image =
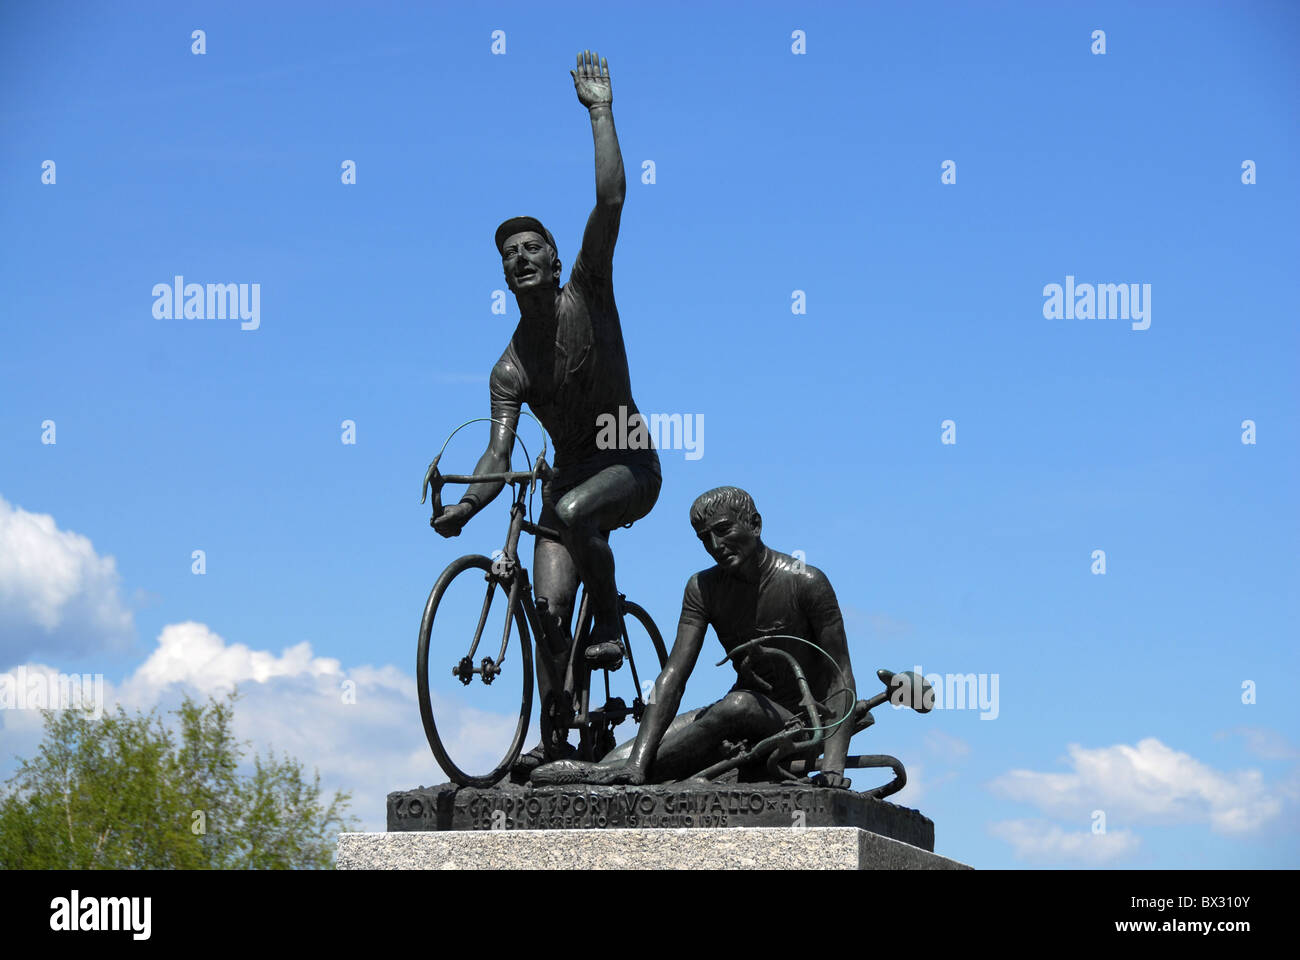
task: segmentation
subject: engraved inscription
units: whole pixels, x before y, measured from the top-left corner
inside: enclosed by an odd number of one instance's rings
[[[611,788],[570,789],[552,792],[534,792],[530,790],[485,790],[440,788],[444,810],[450,813],[450,829],[488,830],[628,828],[632,827],[711,828],[765,824],[776,815],[787,823],[791,814],[828,814],[833,810],[843,812],[845,797],[833,796],[827,791],[774,785],[763,789],[740,787],[627,789]],[[439,804],[433,791],[424,795],[396,794],[390,796],[391,818],[412,828],[434,828]]]

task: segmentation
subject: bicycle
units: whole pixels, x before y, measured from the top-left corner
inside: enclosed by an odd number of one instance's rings
[[[933,691],[927,680],[912,671],[896,673],[881,668],[875,672],[886,689],[869,699],[857,700],[855,691],[834,659],[821,647],[802,637],[771,633],[734,646],[715,666],[721,666],[729,660],[738,660],[742,654],[775,657],[791,670],[800,694],[800,712],[790,718],[783,729],[753,744],[735,744],[729,756],[699,771],[687,779],[712,780],[747,765],[763,763],[771,782],[806,783],[806,775],[822,768],[821,752],[835,727],[848,722],[854,736],[875,723],[870,710],[887,702],[926,714],[932,709]],[[820,702],[814,697],[804,672],[796,659],[787,651],[764,643],[771,640],[797,641],[814,648],[830,661],[840,675],[841,687],[830,691]],[[901,761],[889,754],[846,756],[844,769],[889,768],[895,773],[893,781],[864,792],[879,800],[898,792],[907,784],[906,771]],[[846,713],[832,721],[825,703],[846,691],[853,703]]]
[[[441,492],[443,485],[504,482],[514,489],[505,546],[491,557],[471,554],[456,559],[443,570],[430,592],[421,623],[417,652],[417,685],[421,715],[427,738],[441,769],[460,786],[489,787],[503,780],[518,758],[531,721],[533,689],[532,637],[546,638],[538,608],[546,599],[534,600],[527,569],[518,556],[518,540],[523,533],[560,541],[560,533],[531,521],[531,498],[538,483],[550,480],[551,470],[545,459],[545,445],[530,470],[471,475],[442,475],[437,465],[452,436],[468,424],[494,418],[475,418],[455,429],[425,473],[421,504],[433,492],[433,521],[442,513]],[[471,572],[481,573],[487,584],[467,653],[452,664],[451,673],[467,688],[476,676],[488,686],[506,671],[507,659],[518,662],[522,691],[516,728],[501,758],[485,773],[468,772],[452,758],[434,716],[430,687],[429,660],[432,647],[449,644],[461,625],[436,616],[456,579]],[[610,674],[622,669],[602,669],[605,704],[591,707],[592,672],[584,657],[593,618],[585,587],[567,654],[563,682],[540,712],[542,742],[552,743],[560,732],[579,731],[578,759],[597,761],[616,745],[614,729],[630,717],[638,725],[645,711],[635,649],[646,650],[647,640],[632,643],[628,631],[628,616],[644,631],[657,658],[655,677],[666,663],[667,653],[659,630],[645,609],[619,594],[622,641],[634,691],[629,701],[612,693]],[[475,658],[498,589],[507,596],[500,648],[496,657]],[[518,634],[517,656],[512,658],[512,633]],[[516,432],[515,440],[528,453]]]

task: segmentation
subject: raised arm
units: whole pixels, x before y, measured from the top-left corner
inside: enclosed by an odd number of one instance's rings
[[[657,680],[638,731],[638,735],[619,782],[639,784],[645,782],[652,769],[654,760],[666,730],[676,716],[687,681],[697,662],[708,626],[708,620],[699,583],[699,573],[690,578],[684,591],[676,638],[667,662]]]
[[[571,71],[578,99],[590,111],[595,152],[596,204],[586,225],[581,247],[581,256],[585,266],[599,273],[605,273],[610,269],[619,227],[626,186],[624,168],[612,114],[612,91],[607,62],[590,50],[578,55],[576,69]]]

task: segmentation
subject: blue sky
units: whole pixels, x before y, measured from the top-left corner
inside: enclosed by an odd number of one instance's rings
[[[1297,673],[1297,362],[1296,7],[1286,4],[659,4],[331,5],[10,3],[0,13],[0,194],[4,320],[0,364],[0,671],[24,664],[103,673],[122,702],[147,707],[240,682],[245,735],[318,765],[327,784],[353,790],[366,825],[380,829],[386,791],[439,780],[412,695],[416,630],[428,587],[454,556],[499,547],[507,509],[503,497],[454,542],[436,537],[415,494],[425,466],[454,425],[487,412],[487,375],[519,317],[490,310],[503,278],[491,233],[508,215],[535,214],[555,233],[566,276],[594,198],[590,125],[567,72],[584,47],[608,57],[628,185],[614,284],[640,408],[704,418],[703,457],[663,450],[664,488],[651,516],[614,536],[621,586],[672,635],[686,578],[709,563],[686,520],[691,501],[708,487],[735,482],[755,495],[768,544],[822,568],[839,594],[862,694],[876,667],[999,676],[998,718],[967,709],[883,715],[854,748],[902,757],[914,781],[898,798],[936,820],[939,852],[979,866],[1297,867],[1300,715],[1290,691]],[[260,328],[214,319],[155,319],[151,289],[179,274],[194,283],[260,283]],[[1076,282],[1150,284],[1151,321],[1044,318],[1044,286]],[[39,740],[39,719],[0,710],[0,775]],[[685,700],[701,706],[730,686],[712,637]],[[484,438],[462,431],[443,462],[468,472]],[[356,681],[359,702],[340,706],[338,686]],[[206,54],[191,53],[193,29],[206,31]],[[356,444],[341,443],[342,420],[356,422]]]

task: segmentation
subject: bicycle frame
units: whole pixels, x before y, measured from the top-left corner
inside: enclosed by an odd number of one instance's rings
[[[507,590],[507,611],[520,603],[534,638],[546,644],[548,637],[534,598],[528,572],[518,556],[518,541],[523,532],[561,542],[560,532],[526,519],[528,496],[538,481],[549,479],[551,472],[542,455],[538,457],[532,470],[475,475],[439,475],[436,457],[425,478],[426,489],[433,488],[433,518],[442,513],[441,490],[445,483],[468,484],[499,481],[516,486],[505,545],[492,560],[491,573]],[[611,695],[608,671],[604,673],[606,704],[593,710],[590,705],[590,682],[592,671],[578,654],[585,649],[592,624],[585,589],[568,653],[564,678],[551,678],[564,701],[557,716],[547,718],[550,723],[580,732],[579,756],[583,759],[594,759],[596,733],[607,725],[618,725],[630,716],[638,723],[645,710],[639,692],[631,705]],[[506,616],[498,658],[484,657],[476,667],[473,662],[488,614],[493,592],[486,595],[473,643],[468,654],[453,668],[453,674],[467,686],[476,674],[489,685],[499,672],[506,657],[511,628],[510,616]],[[625,654],[636,690],[642,689],[624,619],[622,627]],[[538,664],[538,670],[550,670],[550,660]],[[626,598],[620,594],[620,605]]]

